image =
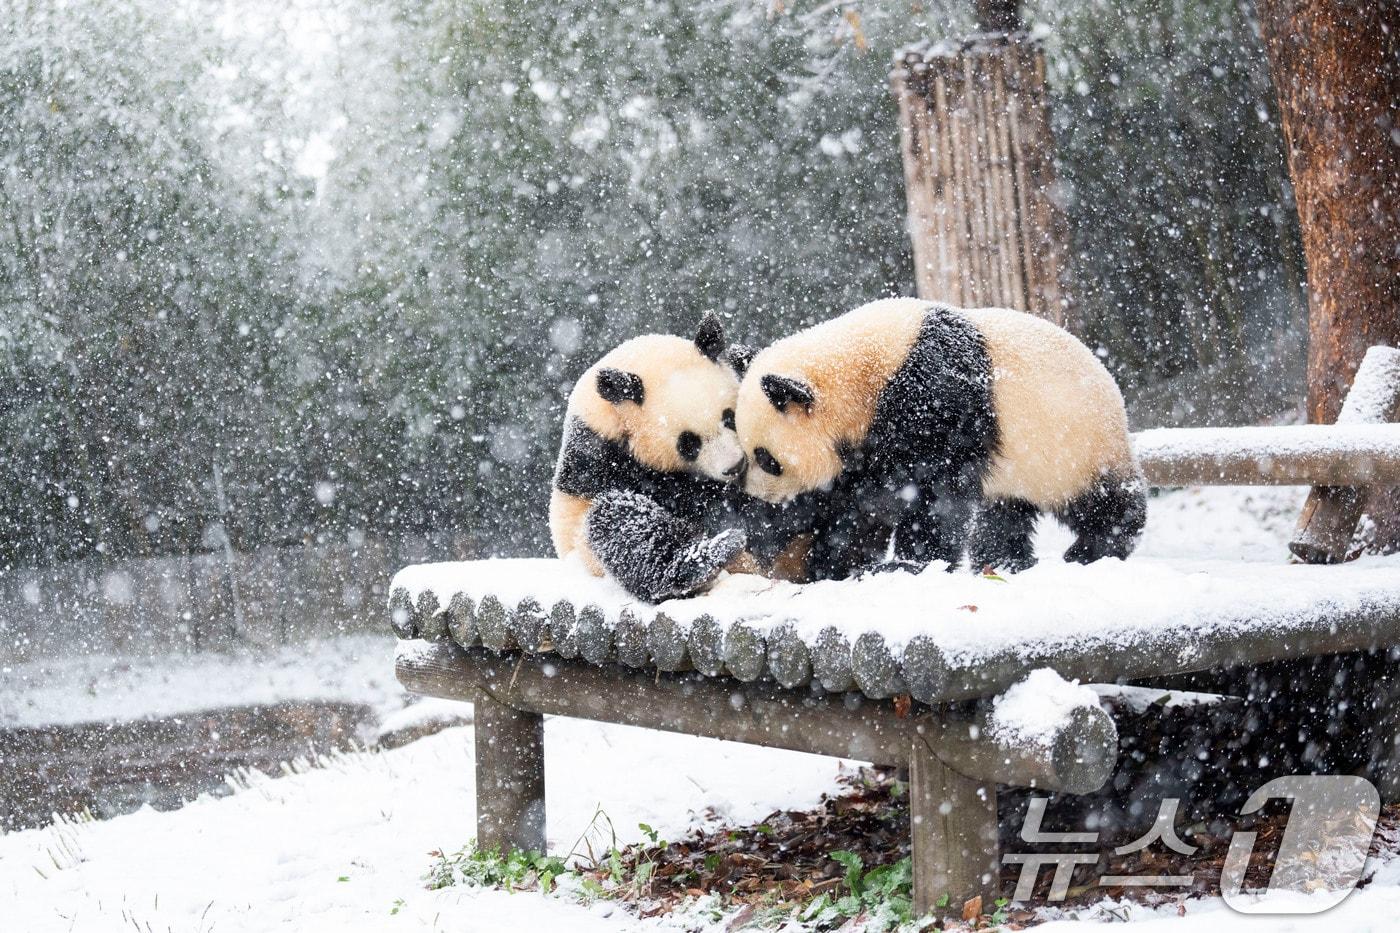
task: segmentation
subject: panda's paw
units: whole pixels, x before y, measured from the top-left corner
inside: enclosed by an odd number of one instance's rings
[[[736,529],[729,529],[716,535],[704,542],[705,549],[708,555],[722,567],[728,564],[747,547],[747,537],[744,532]]]
[[[682,553],[676,563],[668,594],[673,597],[690,596],[712,583],[738,555],[744,551],[747,543],[746,535],[742,531],[730,529],[709,538],[697,541]]]

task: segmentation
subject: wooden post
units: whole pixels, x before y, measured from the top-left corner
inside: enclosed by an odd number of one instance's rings
[[[914,908],[916,917],[936,912],[961,918],[965,902],[980,895],[989,906],[998,888],[1000,867],[997,831],[996,785],[967,778],[943,763],[922,736],[914,741],[911,752],[910,787]]]
[[[975,36],[960,44],[917,47],[901,54],[891,77],[899,108],[909,227],[914,253],[918,296],[970,307],[998,306],[1030,311],[1065,327],[1070,322],[1061,277],[1068,236],[1062,209],[1057,199],[1043,53],[1024,33],[989,33]],[[987,16],[1001,23],[1007,3],[989,3]]]
[[[543,715],[519,711],[496,701],[487,691],[476,691],[474,717],[477,815],[477,846],[482,850],[497,848],[503,853],[512,850],[544,852],[546,847]]]
[[[1290,548],[1293,554],[1308,563],[1337,563],[1346,559],[1365,504],[1367,488],[1354,486],[1313,486],[1305,503]],[[1357,425],[1393,422],[1400,416],[1400,349],[1375,345],[1369,349],[1358,370],[1337,419],[1337,424]]]

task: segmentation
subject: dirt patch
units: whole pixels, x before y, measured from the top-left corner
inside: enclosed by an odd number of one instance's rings
[[[804,903],[823,893],[838,894],[844,869],[830,854],[842,850],[856,853],[867,867],[892,864],[909,855],[909,809],[904,786],[890,769],[862,769],[843,779],[848,789],[840,795],[827,797],[812,811],[777,811],[753,826],[698,830],[663,847],[648,844],[626,847],[620,855],[630,877],[643,862],[654,863],[648,886],[628,894],[639,913],[649,916],[671,911],[688,897],[715,894],[730,903],[758,906]],[[1135,901],[1153,906],[1178,903],[1190,897],[1219,895],[1220,874],[1231,836],[1219,820],[1194,830],[1179,825],[1181,839],[1198,850],[1185,856],[1158,842],[1139,852],[1117,856],[1112,849],[1132,839],[1100,839],[1097,862],[1076,867],[1062,908],[1085,907],[1107,899]],[[1281,802],[1251,817],[1234,819],[1232,828],[1258,833],[1245,887],[1266,886],[1289,812]],[[1035,923],[1036,909],[1048,903],[1052,866],[1041,869],[1032,900],[1006,908],[1006,920],[1013,929]],[[1371,849],[1372,856],[1393,857],[1400,849],[1400,806],[1385,807]],[[1191,884],[1180,888],[1101,886],[1098,880],[1104,876],[1190,876]],[[1015,838],[1021,823],[1003,816],[1003,851],[1085,851],[1085,847],[1027,846]],[[1026,793],[1003,792],[1002,812],[1013,816],[1025,810]],[[1016,887],[1019,865],[1004,866],[1001,879],[1002,896],[1009,897]],[[1044,825],[1077,828],[1047,819]]]
[[[161,810],[174,809],[202,793],[227,793],[224,777],[243,768],[272,773],[296,757],[347,749],[374,715],[369,707],[355,704],[311,702],[215,709],[159,719],[0,730],[0,830],[9,831],[48,824],[56,813],[89,812],[104,819],[148,805]]]

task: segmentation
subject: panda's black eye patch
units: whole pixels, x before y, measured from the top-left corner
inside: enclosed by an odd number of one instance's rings
[[[736,423],[734,410],[730,408],[726,408],[722,413],[722,424],[725,429],[731,430],[735,430]]]
[[[682,460],[693,461],[698,458],[703,443],[701,438],[693,432],[685,431],[680,434],[677,443],[677,450]]]
[[[754,449],[754,458],[756,462],[763,471],[774,476],[780,476],[782,473],[782,467],[766,448],[760,447]]]

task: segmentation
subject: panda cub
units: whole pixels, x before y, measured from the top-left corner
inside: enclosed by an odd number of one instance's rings
[[[1092,352],[1067,332],[1031,314],[1001,309],[964,310],[915,299],[887,299],[872,303],[779,341],[755,356],[741,385],[736,411],[739,439],[749,459],[743,488],[768,502],[787,502],[814,534],[807,569],[812,579],[839,578],[879,565],[892,549],[894,558],[920,567],[935,559],[957,564],[966,549],[972,568],[1026,569],[1035,562],[1031,537],[1039,514],[1052,512],[1078,536],[1064,559],[1081,562],[1130,554],[1146,519],[1144,483],[1130,446],[1122,397],[1114,381]]]
[[[634,596],[650,601],[689,595],[712,581],[745,547],[745,534],[734,529],[707,536],[706,528],[733,515],[727,509],[745,460],[734,431],[734,405],[746,349],[727,346],[721,326],[714,314],[706,314],[693,341],[670,335],[641,335],[616,347],[582,375],[570,395],[550,503],[550,531],[558,556],[577,554],[594,575],[610,574]]]

